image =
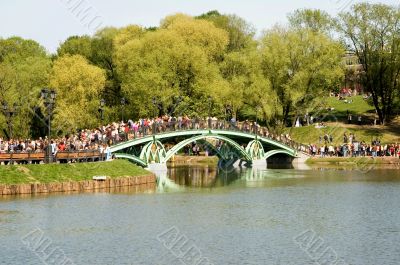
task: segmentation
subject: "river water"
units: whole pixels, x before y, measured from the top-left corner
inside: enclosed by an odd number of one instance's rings
[[[297,170],[293,169],[243,170],[223,170],[210,166],[177,166],[168,169],[171,182],[162,187],[138,192],[102,192],[94,193],[0,198],[0,264],[179,264],[261,264],[298,265],[307,264],[400,265],[400,174],[398,169],[369,171],[325,169]]]

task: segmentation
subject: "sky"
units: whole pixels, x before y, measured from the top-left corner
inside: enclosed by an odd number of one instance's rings
[[[131,24],[135,24],[147,27],[152,26],[158,26],[161,19],[168,15],[180,12],[192,15],[198,15],[215,9],[224,14],[235,14],[243,18],[255,27],[258,33],[278,23],[282,24],[286,23],[286,18],[288,14],[299,8],[312,8],[326,10],[329,14],[334,15],[343,10],[348,10],[351,5],[362,0],[280,0],[276,1],[268,0],[185,0],[73,0],[0,0],[0,38],[7,38],[11,36],[17,36],[38,41],[42,45],[51,53],[55,52],[60,44],[71,35],[93,35],[97,29],[106,26],[122,27]],[[383,0],[375,1],[369,0],[370,4],[378,2],[393,5],[398,5],[400,1],[396,0]]]

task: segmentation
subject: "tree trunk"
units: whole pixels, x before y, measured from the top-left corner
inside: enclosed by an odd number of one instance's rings
[[[283,120],[284,124],[282,125],[286,126],[286,123],[287,125],[290,110],[290,106],[289,104],[285,104],[285,106],[283,108]]]

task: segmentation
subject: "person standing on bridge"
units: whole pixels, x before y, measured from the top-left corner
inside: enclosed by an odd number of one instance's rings
[[[178,130],[181,130],[182,129],[182,125],[183,119],[181,115],[179,115],[177,119],[178,121]]]

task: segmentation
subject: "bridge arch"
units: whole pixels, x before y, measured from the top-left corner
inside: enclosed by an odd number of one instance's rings
[[[243,148],[233,140],[224,136],[213,134],[207,134],[205,135],[198,135],[184,140],[180,142],[168,151],[165,157],[163,162],[166,162],[174,155],[180,150],[187,145],[193,142],[201,140],[208,138],[212,138],[224,141],[233,147],[235,151],[236,151],[241,155],[244,160],[248,161],[252,161],[252,159],[248,153],[247,154],[244,148]]]
[[[226,149],[225,151],[224,148],[220,148],[220,149],[215,146],[209,142],[205,139],[197,140],[200,142],[204,145],[205,145],[213,151],[214,151],[217,157],[223,160],[224,160],[231,159],[225,155],[227,155]],[[226,145],[225,143],[223,147]]]
[[[284,154],[289,156],[290,157],[295,157],[295,155],[291,152],[287,150],[279,149],[275,149],[277,150],[271,150],[265,153],[264,158],[267,159],[275,155],[280,154]]]
[[[122,153],[116,153],[113,155],[117,158],[122,159],[127,159],[143,167],[147,167],[148,163],[139,158],[133,155]]]

